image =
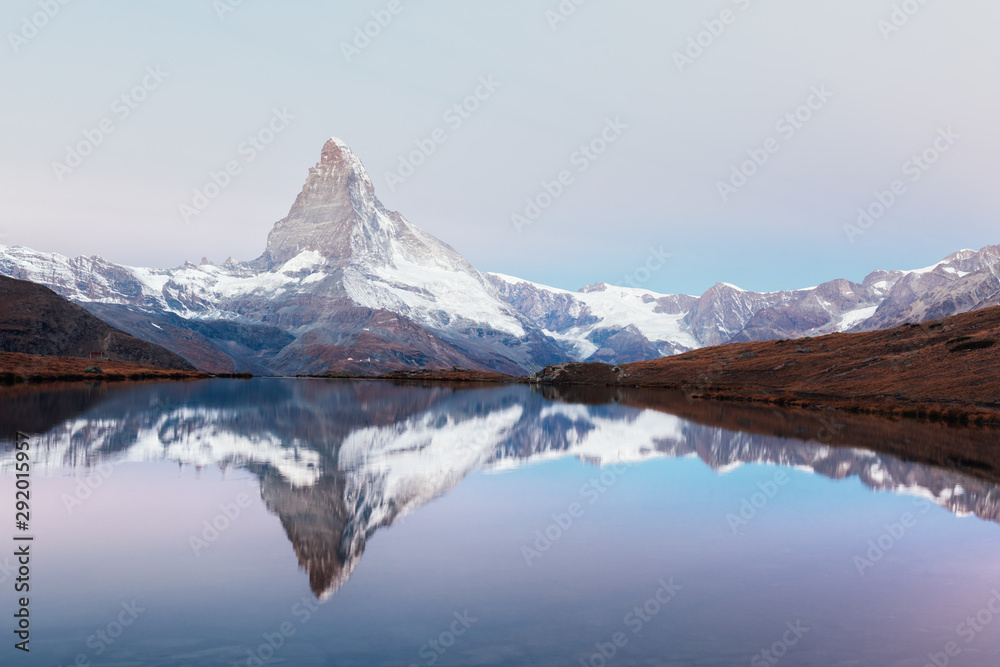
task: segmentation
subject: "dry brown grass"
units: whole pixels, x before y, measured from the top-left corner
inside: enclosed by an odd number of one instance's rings
[[[16,353],[0,352],[0,381],[4,384],[13,384],[25,382],[80,381],[163,380],[182,380],[206,378],[213,375],[198,371],[175,370],[126,362],[78,357],[41,356]],[[99,368],[102,373],[86,372],[91,367]]]
[[[1000,325],[1000,308],[992,308],[940,320],[869,333],[835,334],[817,338],[724,345],[657,360],[610,367],[597,364],[572,364],[546,369],[542,375],[557,383],[677,388],[696,398],[752,401],[787,406],[822,406],[845,410],[947,420],[996,421],[1000,416]]]

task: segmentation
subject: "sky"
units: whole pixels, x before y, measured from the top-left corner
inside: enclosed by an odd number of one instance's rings
[[[229,0],[126,1],[6,0],[0,13],[4,42],[0,49],[0,242],[73,256],[98,254],[116,263],[163,268],[198,260],[253,259],[261,254],[270,226],[285,216],[327,138],[341,137],[363,161],[384,205],[458,249],[476,267],[572,290],[594,282],[632,283],[657,292],[699,294],[718,281],[762,291],[805,287],[838,277],[859,281],[873,269],[922,268],[957,250],[1000,243],[995,217],[1000,198],[993,176],[1000,151],[1000,44],[995,34],[1000,8],[993,0],[843,0],[832,4],[796,0],[600,1],[369,0],[352,2]]]

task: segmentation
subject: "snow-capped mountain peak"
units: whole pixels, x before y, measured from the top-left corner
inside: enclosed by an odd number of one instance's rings
[[[226,371],[243,369],[261,373],[320,372],[331,370],[372,373],[416,367],[457,365],[516,373],[524,369],[564,360],[560,349],[512,305],[457,251],[383,206],[361,161],[342,140],[327,140],[286,217],[272,227],[262,256],[250,262],[191,263],[172,269],[117,266],[98,257],[73,259],[24,249],[4,249],[0,254],[0,273],[45,284],[117,327],[176,351],[202,369]]]
[[[380,207],[375,197],[374,187],[359,158],[341,141],[335,138],[329,140],[322,149],[319,162],[309,170],[305,183],[286,217],[274,225],[269,235],[265,252],[254,264],[260,269],[270,269],[289,260],[303,250],[319,251],[331,264],[349,260],[357,249],[357,230],[359,226],[367,227],[367,234],[360,234],[374,241],[384,239],[390,232],[379,228],[389,220],[380,220],[376,210]]]
[[[197,367],[212,371],[247,370],[261,374],[344,372],[370,374],[410,368],[462,366],[516,373],[553,363],[584,360],[618,363],[651,359],[705,346],[741,341],[810,336],[849,330],[867,330],[950,315],[1000,303],[1000,246],[956,252],[930,268],[914,271],[876,271],[859,284],[840,279],[807,289],[762,293],[719,282],[699,297],[594,283],[574,293],[501,275],[479,273],[459,252],[383,206],[360,158],[340,139],[327,140],[288,213],[271,229],[262,255],[251,262],[191,263],[170,270],[120,266],[98,257],[75,258],[18,247],[0,247],[0,274],[40,283],[77,302],[113,326],[178,353]]]

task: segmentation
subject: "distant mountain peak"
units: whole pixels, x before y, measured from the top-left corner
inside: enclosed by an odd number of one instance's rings
[[[345,173],[352,177],[357,179],[367,187],[365,188],[373,193],[374,187],[361,161],[345,142],[334,136],[326,142],[322,149],[320,161],[311,171],[316,170],[323,172],[329,171],[339,173]]]
[[[285,218],[276,223],[269,234],[265,253],[253,263],[257,269],[273,269],[305,251],[317,251],[326,259],[341,264],[353,256],[356,244],[351,244],[358,224],[377,222],[377,213],[382,207],[375,197],[374,187],[361,161],[344,142],[332,137],[322,148],[319,162],[310,168],[302,189]]]

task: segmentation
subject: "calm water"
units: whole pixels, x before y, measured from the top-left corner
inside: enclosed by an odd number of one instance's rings
[[[866,451],[872,440],[903,448],[951,437],[986,443],[993,436],[928,426],[845,423],[835,417],[807,423],[774,411],[714,411],[679,399],[669,412],[610,402],[598,392],[557,397],[520,386],[475,389],[293,380],[222,381],[16,390],[3,397],[0,511],[7,546],[14,533],[13,429],[32,434],[31,653],[13,651],[13,557],[0,557],[4,616],[0,663],[35,665],[707,665],[996,666],[1000,655],[1000,491],[986,480]]]

